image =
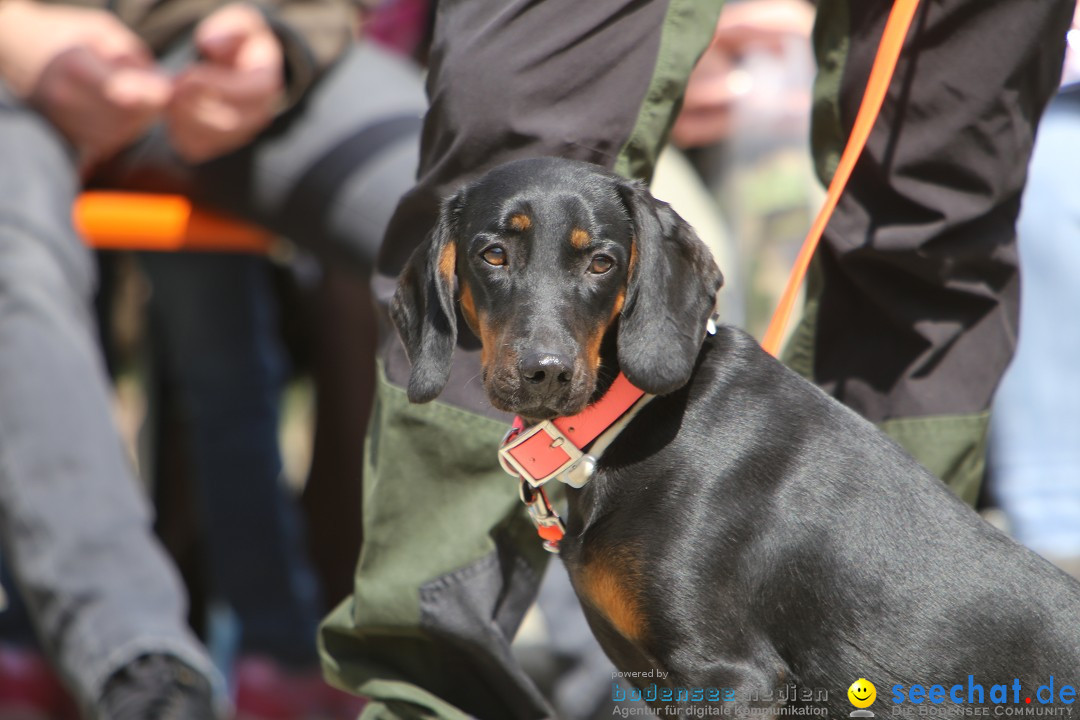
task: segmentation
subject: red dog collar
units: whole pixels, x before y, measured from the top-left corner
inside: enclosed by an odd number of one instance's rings
[[[527,507],[547,550],[555,553],[566,530],[562,521],[552,507],[542,486],[555,478],[574,487],[581,487],[591,476],[596,458],[583,451],[629,412],[646,395],[620,373],[602,398],[577,415],[542,422],[527,429],[521,417],[516,417],[499,450],[499,462],[508,473],[521,479],[520,496]]]
[[[516,417],[499,453],[503,466],[510,474],[519,476],[535,488],[555,478],[572,472],[585,456],[583,450],[621,417],[646,394],[634,386],[621,372],[602,398],[577,415],[545,421],[526,429],[522,418]]]

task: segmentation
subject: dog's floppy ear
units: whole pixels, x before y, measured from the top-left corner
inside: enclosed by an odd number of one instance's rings
[[[662,394],[674,391],[688,382],[703,340],[707,321],[714,309],[716,293],[724,280],[708,249],[686,222],[665,203],[654,199],[642,183],[629,181],[620,185],[620,193],[632,219],[634,250],[625,303],[620,317],[617,345],[619,363],[623,372],[634,385],[652,394]]]
[[[438,396],[448,381],[453,352],[457,337],[457,326],[455,304],[456,257],[455,225],[462,200],[462,192],[443,202],[438,222],[421,245],[413,252],[401,274],[390,307],[390,315],[400,334],[412,366],[407,390],[410,401],[416,403],[429,402]]]

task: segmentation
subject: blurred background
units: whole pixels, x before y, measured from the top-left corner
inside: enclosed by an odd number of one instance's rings
[[[315,665],[314,622],[349,594],[359,548],[363,441],[374,381],[375,322],[366,283],[280,238],[269,254],[99,252],[102,283],[96,306],[104,354],[115,385],[115,415],[157,514],[156,531],[181,569],[191,597],[190,620],[229,682],[238,718],[276,720],[355,717],[362,703],[326,688]],[[654,180],[653,191],[690,221],[713,250],[727,281],[721,296],[721,318],[761,337],[823,192],[813,172],[808,145],[814,64],[810,41],[814,8],[808,0],[728,0],[711,46],[694,73],[683,109]],[[1080,102],[1080,30],[1072,30],[1061,95],[1052,104],[1040,132],[1019,229],[1024,272],[1022,329],[1015,364],[1004,382],[995,411],[991,464],[980,507],[988,518],[1071,572],[1080,575],[1080,424],[1071,410],[1079,405],[1080,298]],[[587,632],[564,572],[553,563],[537,606],[529,615],[516,643],[518,654],[566,718],[610,717],[610,666]],[[4,572],[5,611],[0,612],[0,720],[68,720],[77,714],[39,652],[17,594]],[[427,0],[385,0],[364,15],[362,42],[379,44],[422,68],[432,20]],[[251,363],[218,362],[218,355],[242,335]],[[250,472],[269,476],[282,490],[246,483]],[[192,409],[192,383],[201,388],[200,410]],[[176,290],[181,283],[200,288],[194,297]],[[215,322],[193,327],[191,318],[215,317]],[[308,640],[293,640],[286,625]]]

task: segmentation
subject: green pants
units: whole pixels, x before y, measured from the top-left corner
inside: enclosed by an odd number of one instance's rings
[[[518,499],[516,483],[498,467],[495,450],[511,419],[491,409],[479,385],[477,341],[469,336],[460,341],[448,387],[436,403],[410,406],[402,390],[410,368],[393,331],[385,339],[364,477],[364,547],[358,564],[355,593],[324,622],[320,637],[326,673],[333,683],[374,698],[363,718],[546,718],[554,713],[510,655],[509,644],[534,597],[547,559]],[[629,176],[648,177],[668,131],[691,68],[712,37],[722,0],[509,0],[456,0],[439,4],[430,61],[429,94],[432,105],[425,123],[418,188],[404,198],[387,232],[374,288],[385,308],[398,270],[434,223],[439,198],[472,176],[510,159],[543,155],[566,156],[599,164]]]
[[[1053,89],[1070,0],[940,0],[923,8],[880,121],[819,252],[811,305],[788,356],[825,389],[890,430],[919,458],[963,489],[980,473],[988,401],[1013,349],[1016,273],[1013,224],[1036,120]],[[494,452],[509,419],[490,408],[479,385],[478,343],[466,333],[460,339],[448,386],[438,402],[414,407],[404,397],[409,367],[397,338],[388,330],[381,350],[382,364],[365,465],[364,538],[354,594],[325,621],[320,636],[326,674],[336,685],[374,698],[363,718],[550,718],[551,710],[509,655],[509,643],[540,579],[544,558],[509,478],[498,467]],[[379,263],[375,292],[384,304],[407,256],[433,224],[439,199],[462,182],[505,160],[536,155],[559,155],[595,162],[628,175],[647,177],[669,127],[690,68],[711,37],[720,1],[543,0],[457,0],[439,4],[428,88],[432,106],[425,123],[418,187],[404,198],[390,226]],[[821,0],[815,41],[821,68],[814,117],[814,150],[823,178],[831,173],[857,106],[889,4]]]

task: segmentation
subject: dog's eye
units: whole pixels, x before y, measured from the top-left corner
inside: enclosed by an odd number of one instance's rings
[[[502,266],[506,264],[506,253],[504,248],[500,246],[491,246],[483,251],[481,255],[485,262],[493,266]]]
[[[614,266],[614,260],[608,256],[602,255],[598,255],[593,258],[588,270],[590,273],[597,274],[603,274],[608,272]]]

